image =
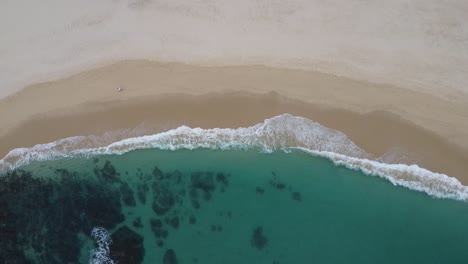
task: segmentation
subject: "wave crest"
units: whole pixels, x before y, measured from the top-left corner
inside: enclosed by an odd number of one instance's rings
[[[392,164],[387,164],[375,161],[371,155],[360,148],[349,139],[342,132],[324,127],[318,123],[305,118],[284,114],[266,120],[262,123],[250,127],[233,129],[221,128],[206,129],[183,126],[161,133],[139,137],[129,138],[108,144],[110,140],[92,136],[86,137],[82,136],[63,139],[46,144],[37,145],[31,148],[13,149],[0,163],[0,169],[12,169],[32,161],[47,160],[68,157],[110,154],[122,154],[132,150],[154,148],[166,150],[208,148],[213,149],[247,149],[258,148],[263,151],[269,152],[277,150],[288,151],[294,149],[298,149],[314,155],[322,156],[330,159],[338,165],[360,170],[367,174],[382,177],[397,185],[424,192],[434,197],[461,200],[468,200],[468,187],[462,185],[457,179],[421,168],[416,165]]]

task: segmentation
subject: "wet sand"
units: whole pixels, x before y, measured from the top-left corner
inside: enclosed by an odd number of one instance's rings
[[[360,147],[387,162],[414,163],[431,170],[455,177],[468,185],[468,110],[463,103],[444,99],[388,85],[375,84],[308,71],[279,69],[260,66],[205,67],[171,63],[161,63],[145,61],[124,61],[52,82],[33,85],[12,96],[2,99],[0,105],[0,157],[6,155],[11,149],[49,142],[65,137],[81,135],[105,135],[109,140],[154,133],[185,125],[205,128],[250,126],[276,115],[287,113],[305,117],[318,122],[327,127],[342,131]],[[121,93],[115,89],[120,86],[124,89]]]

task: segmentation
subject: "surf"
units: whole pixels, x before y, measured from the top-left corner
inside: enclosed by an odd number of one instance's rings
[[[298,150],[316,156],[328,158],[337,165],[351,169],[361,171],[368,175],[384,178],[393,184],[424,193],[437,198],[446,198],[464,201],[468,200],[468,187],[463,185],[457,179],[441,173],[436,173],[415,165],[385,163],[359,147],[342,132],[325,127],[320,124],[309,119],[288,114],[283,114],[265,120],[253,126],[236,128],[218,128],[206,129],[183,126],[160,133],[114,141],[96,136],[79,136],[62,139],[45,144],[40,144],[30,148],[20,148],[10,151],[0,162],[0,171],[12,170],[32,162],[77,157],[93,157],[101,155],[121,155],[128,152],[141,149],[180,150],[180,149],[249,150],[256,149],[261,152],[270,153],[276,151],[288,152]]]

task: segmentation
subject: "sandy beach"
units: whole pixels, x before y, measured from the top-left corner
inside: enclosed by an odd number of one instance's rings
[[[261,66],[237,66],[213,67],[143,61],[124,61],[111,65],[94,69],[56,81],[33,85],[0,101],[1,123],[0,155],[4,157],[11,149],[49,142],[70,136],[91,135],[104,136],[108,141],[160,132],[183,125],[206,128],[223,127],[232,128],[250,126],[277,115],[287,113],[308,118],[330,128],[342,131],[360,147],[386,162],[395,163],[417,164],[430,170],[458,178],[464,183],[468,183],[466,172],[468,168],[468,109],[461,103],[388,85],[370,83],[316,72],[273,68]]]
[[[0,2],[0,263],[193,263],[216,264],[261,263],[465,263],[468,258],[468,75],[468,0],[403,0],[384,1],[262,0],[8,0]]]

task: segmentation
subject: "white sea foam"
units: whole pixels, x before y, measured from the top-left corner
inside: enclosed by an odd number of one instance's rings
[[[114,261],[109,257],[110,249],[109,247],[112,242],[112,240],[107,230],[101,227],[94,227],[91,232],[91,236],[97,243],[97,248],[92,250],[90,256],[89,264],[114,264]]]
[[[372,160],[372,156],[357,146],[341,132],[327,128],[317,123],[305,118],[284,114],[270,119],[251,127],[233,129],[223,128],[205,129],[182,126],[172,130],[152,135],[125,139],[109,144],[104,144],[96,137],[73,137],[46,144],[38,145],[28,149],[14,149],[0,163],[0,167],[12,169],[32,161],[48,160],[66,157],[85,156],[108,154],[123,154],[131,150],[152,148],[168,150],[206,148],[213,149],[259,149],[266,152],[278,150],[288,151],[298,149],[311,154],[328,158],[337,164],[353,169],[361,170],[367,174],[382,177],[397,185],[420,191],[439,198],[449,198],[459,200],[468,200],[468,187],[464,186],[456,179],[443,174],[435,173],[415,165],[393,164],[387,164]]]

